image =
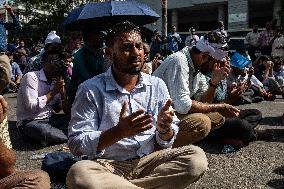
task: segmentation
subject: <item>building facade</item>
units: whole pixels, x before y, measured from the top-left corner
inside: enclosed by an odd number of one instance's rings
[[[224,21],[226,29],[230,32],[249,31],[255,23],[260,27],[264,27],[266,22],[276,19],[279,26],[281,22],[280,17],[281,3],[284,3],[283,0],[168,0],[168,5],[167,9],[168,13],[168,26],[175,25],[179,32],[188,32],[189,27],[195,27],[199,31],[207,31],[216,29],[218,19]],[[162,9],[161,0],[138,0],[141,2],[148,4],[152,8],[160,15],[162,16]],[[157,21],[159,22],[149,27],[153,28],[162,29],[162,18]]]

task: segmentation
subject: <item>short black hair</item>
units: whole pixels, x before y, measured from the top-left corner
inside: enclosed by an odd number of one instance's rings
[[[63,53],[55,51],[50,51],[52,52],[44,52],[41,58],[42,63],[43,62],[45,62],[49,61],[49,57],[51,56],[55,56],[59,59],[64,61],[65,59],[65,55]]]
[[[66,59],[71,58],[72,58],[72,54],[69,52],[64,52],[63,55],[64,55]]]
[[[259,61],[270,61],[272,59],[268,56],[266,55],[262,55],[259,57]]]
[[[116,24],[108,31],[106,43],[108,47],[112,46],[114,43],[117,37],[119,37],[121,34],[133,31],[136,32],[141,35],[141,31],[140,28],[131,22],[127,21],[123,22],[121,22]]]

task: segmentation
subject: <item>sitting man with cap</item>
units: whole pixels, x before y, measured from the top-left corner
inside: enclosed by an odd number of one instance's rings
[[[199,40],[196,45],[191,48],[187,47],[169,56],[153,74],[153,75],[163,79],[169,89],[170,95],[173,100],[173,105],[177,112],[177,116],[181,121],[179,125],[180,129],[176,140],[173,146],[178,147],[184,145],[191,144],[199,141],[207,136],[211,130],[221,127],[224,123],[225,119],[224,117],[233,117],[238,116],[240,110],[228,104],[214,104],[202,103],[203,99],[210,95],[214,96],[215,91],[220,81],[224,80],[228,75],[230,71],[230,67],[225,53],[221,48],[226,44],[221,35],[215,32],[210,32]],[[208,67],[208,63],[211,59],[222,60],[222,66],[216,64],[212,67]],[[203,88],[206,84],[206,79],[204,75],[208,75],[209,72],[211,76],[209,89]]]

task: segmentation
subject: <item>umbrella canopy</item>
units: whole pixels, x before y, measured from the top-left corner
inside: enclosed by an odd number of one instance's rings
[[[99,29],[106,29],[116,23],[127,20],[132,22],[137,25],[143,25],[155,22],[161,17],[148,6],[144,4],[134,1],[106,1],[108,2],[90,3],[86,4],[85,6],[73,9],[66,18],[64,22],[66,29],[73,30],[79,30],[92,27]]]
[[[72,23],[78,19],[84,7],[80,6],[82,7],[77,7],[72,10],[64,20],[64,23],[63,24],[67,26],[68,25],[70,27],[72,27]]]

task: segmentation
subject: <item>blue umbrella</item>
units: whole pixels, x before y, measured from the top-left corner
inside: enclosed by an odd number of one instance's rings
[[[77,7],[72,10],[64,20],[64,23],[62,24],[67,25],[72,25],[73,22],[77,20],[80,15],[80,14],[82,11],[84,7],[82,5],[81,7]]]
[[[132,22],[137,25],[143,25],[155,22],[161,17],[148,6],[144,4],[134,1],[107,1],[109,2],[90,3],[86,4],[83,8],[76,8],[72,10],[66,18],[64,22],[66,29],[75,30],[88,28],[93,27],[99,29],[106,29],[116,23],[127,20]]]

